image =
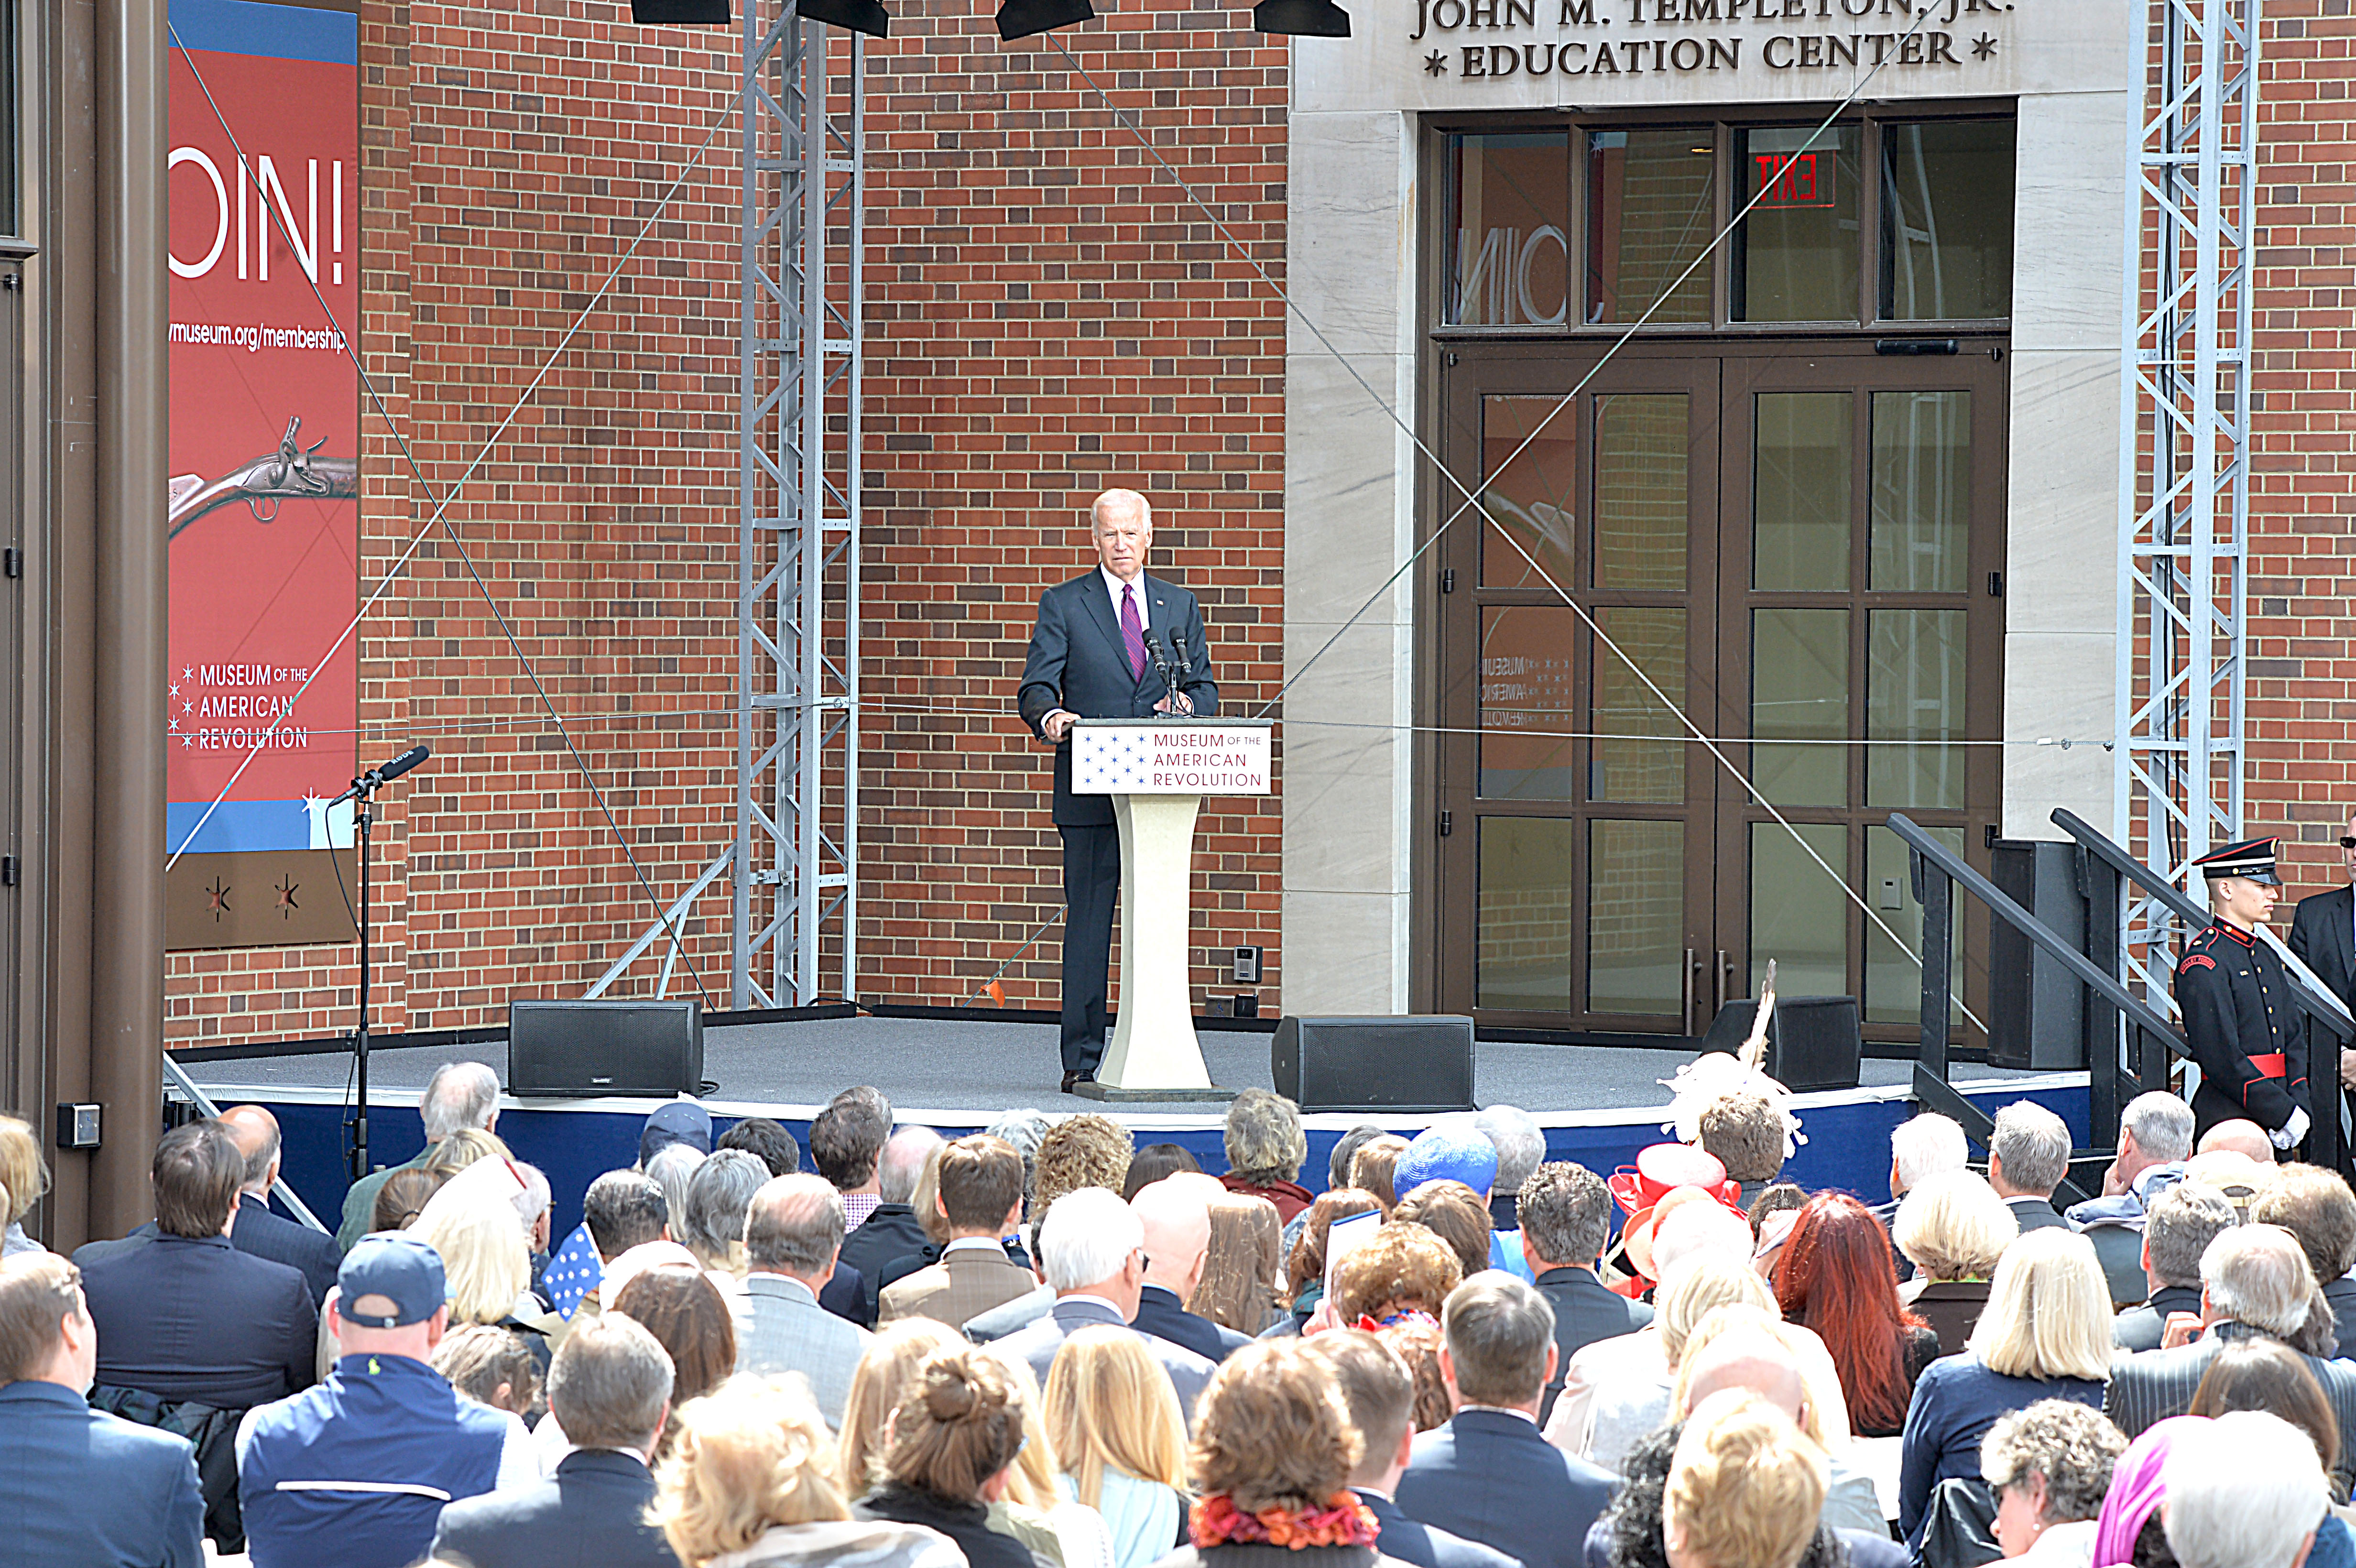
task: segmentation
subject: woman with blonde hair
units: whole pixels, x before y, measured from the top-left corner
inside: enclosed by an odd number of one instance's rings
[[[1112,1534],[1115,1568],[1145,1568],[1174,1549],[1184,1512],[1184,1425],[1176,1393],[1168,1375],[1134,1331],[1108,1325],[1085,1328],[1068,1339],[1053,1361],[1044,1396],[1045,1432],[1061,1468],[1060,1485],[1067,1497],[1098,1511]]]
[[[1804,1399],[1797,1423],[1803,1434],[1828,1456],[1832,1470],[1821,1522],[1830,1526],[1887,1536],[1887,1524],[1871,1470],[1848,1457],[1852,1442],[1837,1365],[1820,1339],[1808,1328],[1786,1322],[1771,1311],[1749,1306],[1728,1306],[1710,1310],[1687,1334],[1674,1380],[1668,1420],[1680,1422],[1719,1386],[1728,1359],[1763,1355],[1790,1360],[1799,1378]],[[1719,1355],[1710,1352],[1725,1341]]]
[[[1585,1425],[1580,1445],[1568,1449],[1614,1473],[1632,1445],[1668,1419],[1674,1378],[1685,1356],[1687,1336],[1711,1311],[1738,1305],[1772,1312],[1774,1298],[1745,1256],[1711,1254],[1698,1256],[1669,1271],[1671,1277],[1656,1295],[1656,1316],[1651,1328],[1629,1338],[1641,1341],[1649,1335],[1653,1356],[1635,1351],[1584,1363],[1583,1376],[1592,1392],[1584,1402]],[[1568,1380],[1556,1411],[1574,1403]]]
[[[478,1161],[489,1157],[512,1158],[511,1152],[504,1142],[489,1132],[476,1128],[463,1127],[455,1130],[434,1147],[414,1168],[425,1170],[446,1180]]]
[[[527,1300],[531,1279],[528,1237],[514,1211],[505,1201],[483,1196],[444,1203],[447,1187],[425,1209],[409,1232],[433,1246],[443,1261],[452,1325],[502,1323],[516,1316],[519,1301]],[[537,1314],[536,1302],[525,1309]]]
[[[856,1520],[836,1481],[838,1456],[823,1419],[805,1391],[747,1376],[732,1378],[707,1397],[678,1407],[671,1424],[677,1437],[656,1470],[657,1498],[650,1514],[686,1568],[702,1568],[725,1556],[733,1568],[801,1563],[857,1563],[859,1568],[965,1568],[965,1560],[954,1542],[932,1530],[875,1520]]]
[[[928,1526],[951,1538],[964,1552],[969,1568],[1034,1568],[1032,1553],[1017,1541],[989,1528],[988,1505],[1005,1497],[1013,1464],[1025,1443],[1022,1404],[1012,1376],[1001,1361],[984,1349],[967,1347],[937,1350],[916,1367],[889,1422],[880,1482],[856,1508],[860,1517]]]
[[[0,1219],[5,1219],[5,1240],[0,1240],[0,1258],[43,1252],[47,1249],[26,1234],[20,1221],[49,1188],[49,1176],[43,1159],[39,1138],[28,1124],[14,1116],[0,1115],[0,1185],[7,1195],[0,1206]]]
[[[1961,1353],[1989,1298],[1992,1276],[2005,1250],[2020,1235],[2017,1215],[1984,1178],[1965,1169],[1930,1176],[1906,1194],[1891,1224],[1891,1240],[1918,1271],[1918,1277],[1899,1286],[1899,1303],[1935,1330],[1941,1355]]]
[[[1965,1352],[1933,1361],[1917,1383],[1901,1442],[1900,1521],[1911,1545],[1918,1546],[1933,1490],[1944,1478],[1979,1477],[1982,1442],[1997,1418],[2045,1399],[2064,1399],[2100,1410],[2110,1363],[2112,1317],[2107,1282],[2091,1243],[2083,1235],[2056,1227],[2032,1231],[2011,1244],[1996,1269],[1987,1305]]]
[[[1751,1391],[1729,1389],[1704,1401],[1686,1423],[1676,1443],[1664,1495],[1661,1523],[1664,1547],[1672,1568],[1705,1563],[1709,1568],[1794,1568],[1815,1541],[1827,1483],[1827,1462],[1821,1449],[1798,1431],[1783,1411]]]

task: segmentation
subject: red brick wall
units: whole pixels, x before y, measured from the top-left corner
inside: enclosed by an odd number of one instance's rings
[[[2356,658],[2351,517],[2356,515],[2356,361],[2351,361],[2351,302],[2356,302],[2356,108],[2350,97],[2356,31],[2349,0],[2270,0],[2265,9],[2255,308],[2254,432],[2249,558],[2246,831],[2282,835],[2286,902],[2347,880],[2337,840],[2356,806]]]
[[[869,688],[885,707],[873,720],[862,991],[894,1000],[965,1001],[1060,903],[1060,850],[1044,810],[1050,755],[1007,717],[1039,592],[1093,564],[1082,529],[1093,495],[1112,485],[1142,490],[1158,510],[1151,570],[1179,578],[1200,597],[1226,711],[1255,712],[1280,685],[1283,308],[1251,268],[1043,37],[1001,46],[979,0],[896,4],[894,38],[871,57],[871,395]],[[1285,49],[1249,32],[1185,32],[1194,9],[1173,0],[1147,0],[1060,37],[1271,275],[1283,278]],[[1196,838],[1194,969],[1199,1001],[1216,948],[1266,946],[1265,1008],[1277,1000],[1280,813],[1275,799],[1210,803]],[[1058,946],[1046,938],[1006,974],[1009,1005],[1055,1006]]]
[[[1007,714],[1036,592],[1079,569],[1087,498],[1113,482],[1144,489],[1164,511],[1153,562],[1201,593],[1224,688],[1235,703],[1273,695],[1280,660],[1282,319],[1265,288],[1051,54],[998,43],[985,10],[906,4],[871,58],[869,485],[861,993],[905,1001],[963,1002],[1059,901],[1044,756]],[[383,420],[368,418],[361,521],[364,589],[391,567],[489,440],[730,100],[738,69],[734,32],[633,28],[606,0],[555,0],[532,7],[363,6],[364,347],[369,374],[424,478],[421,487]],[[448,511],[663,902],[683,890],[734,831],[737,132],[732,120],[604,301]],[[435,760],[391,795],[378,837],[377,1027],[421,1030],[498,1021],[509,996],[576,996],[652,917],[648,896],[458,553],[437,532],[361,625],[363,755],[430,740]],[[1182,31],[1183,8],[1162,0],[1076,34],[1087,63],[1280,278],[1284,52],[1250,34]],[[349,947],[173,955],[167,976],[168,1039],[177,1045],[323,1035],[348,1028],[357,976]],[[1207,815],[1195,865],[1199,948],[1263,943],[1276,979],[1278,817],[1274,800]],[[726,1005],[725,884],[689,923],[690,955],[715,1005]],[[1056,946],[1045,939],[1007,976],[1011,1004],[1053,1006]]]

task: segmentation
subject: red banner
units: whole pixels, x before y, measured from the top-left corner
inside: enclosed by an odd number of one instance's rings
[[[359,379],[343,334],[357,331],[359,313],[358,17],[349,12],[234,0],[173,0],[170,104],[170,756],[166,848],[171,853],[320,848],[349,843],[349,808],[324,808],[356,771],[356,640],[346,635],[358,605]]]

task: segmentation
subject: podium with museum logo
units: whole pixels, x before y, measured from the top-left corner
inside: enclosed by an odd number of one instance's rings
[[[1233,1097],[1211,1083],[1194,1029],[1189,988],[1190,869],[1195,824],[1205,795],[1266,795],[1271,788],[1273,720],[1179,720],[1082,719],[1073,728],[1072,788],[1075,794],[1110,795],[1121,846],[1120,999],[1116,1024],[1095,1083],[1077,1087],[1085,1097],[1111,1102],[1197,1101]]]

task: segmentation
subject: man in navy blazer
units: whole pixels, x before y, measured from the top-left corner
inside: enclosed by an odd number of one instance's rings
[[[259,1104],[232,1107],[222,1114],[220,1123],[245,1158],[244,1180],[230,1236],[234,1250],[297,1268],[306,1277],[316,1311],[336,1282],[343,1253],[333,1235],[272,1213],[267,1204],[281,1171],[281,1133],[273,1114]]]
[[[1496,1549],[1531,1568],[1582,1568],[1584,1536],[1617,1490],[1617,1477],[1553,1447],[1540,1435],[1537,1413],[1556,1360],[1552,1310],[1533,1286],[1500,1271],[1487,1271],[1462,1284],[1444,1305],[1440,1365],[1456,1411],[1450,1422],[1416,1438],[1398,1491],[1398,1505],[1411,1519]]]
[[[80,1291],[79,1269],[61,1256],[44,1253],[21,1255],[0,1265],[0,1342],[22,1358],[0,1362],[0,1536],[11,1561],[96,1568],[198,1568],[203,1562],[201,1500],[193,1449],[187,1440],[91,1409],[84,1397],[93,1380],[99,1337]]]
[[[1080,718],[1144,718],[1168,712],[1209,716],[1217,712],[1217,697],[1198,605],[1191,592],[1144,572],[1153,530],[1150,504],[1135,491],[1111,488],[1098,497],[1091,510],[1091,536],[1098,559],[1098,569],[1050,589],[1042,597],[1017,697],[1018,713],[1033,731],[1055,746],[1053,817],[1064,844],[1066,913],[1062,967],[1063,1091],[1093,1080],[1104,1050],[1112,912],[1119,891],[1119,845],[1109,795],[1073,794],[1070,728]]]
[[[297,1269],[234,1250],[227,1233],[243,1178],[244,1159],[219,1122],[203,1119],[165,1133],[150,1165],[157,1221],[120,1240],[89,1243],[74,1253],[91,1317],[100,1328],[98,1386],[138,1390],[167,1402],[193,1402],[224,1411],[241,1411],[284,1398],[315,1383],[318,1318],[307,1281]]]
[[[552,1477],[528,1488],[487,1493],[452,1502],[442,1509],[430,1556],[479,1568],[679,1568],[662,1531],[644,1520],[657,1489],[648,1467],[667,1415],[673,1381],[672,1362],[650,1333],[625,1316],[605,1314],[573,1329],[556,1351],[547,1381],[551,1409],[574,1450],[561,1460]]]
[[[1553,1311],[1556,1367],[1547,1380],[1538,1416],[1543,1424],[1559,1395],[1570,1358],[1590,1343],[1635,1332],[1653,1321],[1653,1307],[1620,1296],[1602,1285],[1596,1269],[1608,1241],[1612,1199],[1603,1179],[1580,1164],[1565,1161],[1542,1164],[1521,1188],[1517,1201],[1524,1256],[1534,1273],[1536,1287]]]

